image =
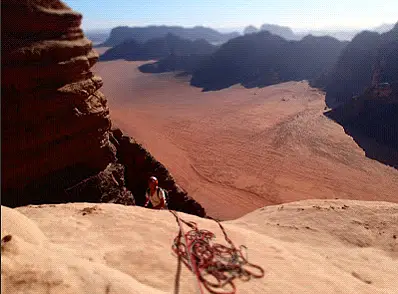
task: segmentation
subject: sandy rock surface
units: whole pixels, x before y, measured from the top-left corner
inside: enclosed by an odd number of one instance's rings
[[[2,206],[2,238],[9,233],[13,238],[2,245],[2,293],[196,293],[194,276],[182,265],[179,276],[177,259],[171,251],[172,242],[179,230],[174,216],[167,211],[156,211],[113,204],[72,203],[68,204],[32,206],[21,207],[13,210]],[[237,246],[243,244],[248,247],[249,262],[262,266],[266,273],[264,278],[251,280],[247,282],[236,281],[238,293],[396,293],[398,269],[397,265],[398,255],[397,235],[398,205],[385,202],[372,202],[329,200],[308,200],[261,208],[236,220],[223,222],[228,235]],[[207,229],[216,234],[216,243],[226,244],[216,222],[180,213],[181,218],[197,222],[200,229]]]

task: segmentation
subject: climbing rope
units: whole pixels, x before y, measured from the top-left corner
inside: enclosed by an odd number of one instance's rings
[[[247,249],[243,244],[237,249],[233,243],[228,237],[226,231],[220,222],[216,221],[221,229],[227,242],[230,247],[215,243],[211,244],[210,241],[216,237],[212,232],[205,230],[199,230],[196,223],[191,221],[186,221],[180,218],[175,211],[169,211],[174,215],[179,226],[179,234],[174,240],[172,247],[174,252],[190,271],[191,270],[195,275],[197,279],[199,292],[204,293],[202,289],[201,284],[212,294],[232,294],[236,293],[236,287],[234,283],[235,277],[248,282],[252,277],[256,278],[260,278],[264,276],[264,271],[260,266],[248,263],[247,252],[245,257],[243,253],[243,249]],[[191,229],[186,233],[184,232],[183,223]]]

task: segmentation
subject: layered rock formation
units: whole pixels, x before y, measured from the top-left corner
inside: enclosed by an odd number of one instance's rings
[[[2,205],[15,206],[30,204],[69,202],[75,201],[110,202],[134,205],[135,200],[131,192],[137,193],[139,200],[142,191],[141,187],[146,185],[148,174],[156,174],[163,185],[171,191],[171,208],[203,216],[205,215],[203,208],[178,187],[166,169],[144,150],[134,151],[137,144],[129,143],[131,139],[121,134],[127,144],[119,145],[117,152],[123,160],[117,162],[116,149],[110,140],[111,121],[106,99],[99,90],[103,84],[101,78],[93,74],[90,69],[98,59],[98,55],[92,49],[92,42],[85,37],[80,27],[82,15],[73,11],[60,1],[28,0],[23,1],[7,0],[1,2],[2,16],[1,70],[2,75]],[[144,165],[140,164],[139,158],[151,158]],[[128,180],[130,191],[126,188],[125,175]],[[158,176],[158,165],[162,167]]]
[[[80,26],[82,15],[73,11],[60,1],[20,1],[6,0],[1,3],[2,11],[2,114],[2,188],[5,195],[14,194],[11,198],[7,197],[3,198],[4,203],[17,205],[24,201],[16,197],[14,193],[20,194],[26,187],[32,194],[40,185],[59,189],[75,183],[102,170],[116,158],[114,148],[109,141],[109,131],[111,124],[106,99],[99,90],[102,85],[101,79],[93,75],[90,69],[98,59],[98,55],[93,51],[91,41],[85,38]]]

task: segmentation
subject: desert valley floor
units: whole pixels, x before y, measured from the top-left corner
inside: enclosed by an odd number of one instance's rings
[[[176,77],[173,73],[159,74],[144,74],[137,69],[143,62],[118,61],[100,62],[92,69],[105,80],[102,90],[108,99],[114,124],[133,137],[145,147],[168,168],[182,188],[203,205],[210,216],[222,219],[234,219],[265,205],[315,198],[398,201],[398,171],[366,157],[363,150],[345,133],[343,128],[323,115],[325,106],[323,93],[309,87],[306,82],[291,82],[263,88],[246,89],[238,85],[220,91],[206,92],[190,86],[188,77]]]

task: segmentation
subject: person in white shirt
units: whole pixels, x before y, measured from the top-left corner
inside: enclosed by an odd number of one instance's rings
[[[144,207],[148,207],[150,203],[152,207],[154,209],[167,209],[166,197],[164,191],[158,185],[158,181],[156,177],[152,176],[151,176],[148,181],[148,188],[146,191],[146,201]]]

